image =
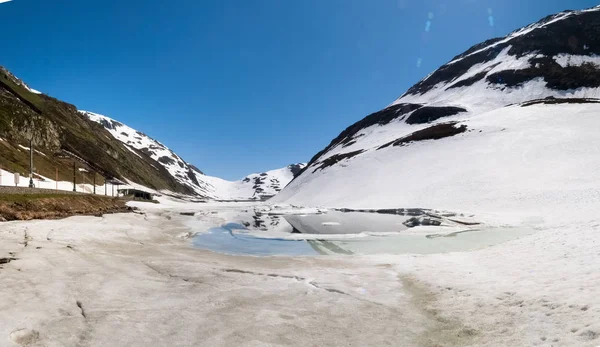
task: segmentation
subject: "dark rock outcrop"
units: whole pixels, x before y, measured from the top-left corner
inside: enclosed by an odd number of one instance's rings
[[[420,130],[411,134],[385,144],[379,147],[378,149],[382,149],[391,146],[400,146],[405,145],[411,142],[421,141],[428,140],[436,140],[457,135],[468,130],[466,125],[455,126],[457,125],[456,121],[451,123],[444,123],[435,125],[425,129]]]

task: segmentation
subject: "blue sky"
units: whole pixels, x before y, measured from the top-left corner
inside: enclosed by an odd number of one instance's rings
[[[236,180],[250,173],[281,167],[294,162],[307,161],[350,124],[384,107],[427,74],[471,46],[491,37],[501,36],[552,13],[567,9],[579,9],[598,5],[595,0],[237,0],[16,0],[0,5],[0,22],[3,41],[0,63],[35,88],[84,109],[110,116],[154,137],[209,174]]]

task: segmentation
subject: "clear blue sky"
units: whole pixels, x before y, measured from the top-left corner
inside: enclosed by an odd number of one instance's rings
[[[348,125],[386,106],[418,80],[472,45],[492,37],[500,36],[545,16],[568,8],[577,9],[598,5],[595,0],[201,0],[16,0],[0,5],[2,52],[0,63],[35,88],[84,109],[110,116],[154,137],[209,174],[236,180],[250,173],[281,167],[294,162],[307,161]]]

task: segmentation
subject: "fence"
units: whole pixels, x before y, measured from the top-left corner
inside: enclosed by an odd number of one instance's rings
[[[73,182],[63,181],[55,181],[41,176],[35,175],[33,181],[35,188],[66,192],[73,192]],[[19,182],[15,185],[15,174],[4,170],[0,170],[0,187],[16,187],[25,188],[29,187],[29,179],[28,174],[20,174]],[[80,182],[76,184],[76,191],[81,193],[94,194],[94,184],[87,175],[81,174],[77,178]],[[113,196],[118,195],[114,186],[107,183],[103,185],[95,185],[95,193],[98,195],[104,195]]]

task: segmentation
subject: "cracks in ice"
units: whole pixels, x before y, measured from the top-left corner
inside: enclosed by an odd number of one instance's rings
[[[342,295],[353,296],[347,293],[340,290],[325,287],[321,285],[314,281],[310,281],[305,277],[290,275],[283,275],[271,273],[268,274],[243,270],[237,269],[222,269],[221,271],[229,273],[250,274],[248,275],[262,276],[274,278],[278,278],[289,279],[294,280],[298,282],[305,282],[314,288],[324,290],[328,292]]]
[[[11,262],[12,261],[17,260],[17,258],[11,257],[6,257],[4,258],[0,258],[0,265],[7,264]]]
[[[175,275],[172,274],[161,270],[145,262],[142,262],[145,266],[162,276],[166,277],[183,281],[189,283],[196,283],[216,288],[218,287],[209,284],[197,279],[191,278]]]
[[[83,318],[87,319],[87,316],[82,303],[82,302],[78,300],[77,299],[76,304],[80,310],[81,312],[81,316],[82,314]]]
[[[306,278],[297,276],[282,275],[276,274],[266,274],[249,271],[236,269],[224,269],[221,271],[229,273],[234,273],[247,274],[259,276],[276,277],[288,279],[292,279],[300,282],[305,281],[306,281]]]
[[[16,258],[12,257],[8,257],[0,258],[0,265],[8,264],[9,263],[18,259]],[[4,269],[2,268],[4,267],[0,266],[0,269]]]
[[[317,283],[313,281],[312,281],[308,283],[316,288],[328,291],[328,292],[335,293],[348,296],[353,296],[347,293],[336,289],[323,287],[321,286]]]
[[[24,237],[23,242],[24,248],[28,247],[29,241],[32,241],[33,239],[30,235],[29,237],[28,231],[26,228],[24,231]]]
[[[176,277],[171,274],[167,273],[161,271],[155,267],[145,262],[142,262],[144,265],[157,273],[163,276],[167,276],[168,277],[173,278]]]

